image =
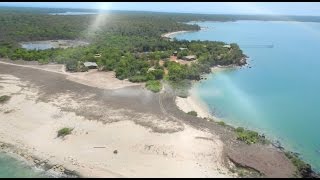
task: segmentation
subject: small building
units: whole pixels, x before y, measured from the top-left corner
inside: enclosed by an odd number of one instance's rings
[[[182,51],[183,50],[187,50],[189,48],[178,48]]]
[[[222,47],[229,48],[230,50],[231,46],[227,44],[228,45],[225,45]]]
[[[173,56],[177,56],[178,52],[176,51],[174,51],[173,54]]]
[[[95,56],[93,57],[97,58],[101,57],[101,54],[95,54]]]
[[[83,65],[88,68],[91,69],[95,69],[99,66],[94,62],[84,62]]]
[[[188,55],[190,56],[185,56],[181,58],[184,60],[185,60],[189,61],[196,60],[196,56],[194,55]]]
[[[154,71],[156,69],[154,67],[150,67],[147,72]]]

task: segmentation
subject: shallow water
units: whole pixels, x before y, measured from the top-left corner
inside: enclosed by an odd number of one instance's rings
[[[46,178],[51,177],[42,170],[33,168],[29,166],[23,162],[16,159],[4,153],[0,153],[0,178],[39,178],[41,177]]]
[[[24,48],[28,50],[43,50],[48,49],[55,48],[52,44],[48,43],[40,43],[42,42],[35,43],[29,42],[31,43],[23,43],[21,44],[22,48]]]
[[[85,46],[89,44],[88,42],[75,40],[53,40],[51,41],[36,41],[24,42],[20,43],[22,48],[24,48],[28,50],[42,50],[54,48],[64,48],[81,46]]]
[[[203,27],[208,27],[208,29],[196,32],[185,33],[176,35],[176,39],[199,40],[215,40],[230,43],[234,42],[239,44],[244,53],[250,57],[248,61],[251,67],[230,69],[209,75],[207,80],[201,82],[196,86],[199,96],[208,106],[212,113],[221,118],[228,123],[237,126],[242,126],[265,133],[270,138],[280,140],[285,147],[296,152],[301,153],[303,159],[310,163],[318,172],[320,169],[320,134],[318,130],[320,127],[320,94],[320,81],[319,77],[320,67],[320,23],[292,22],[254,21],[237,21],[235,22],[202,22],[197,24]],[[271,49],[269,45],[274,45]]]

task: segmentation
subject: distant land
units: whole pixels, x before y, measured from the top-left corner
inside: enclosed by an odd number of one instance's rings
[[[320,16],[304,16],[282,15],[250,15],[228,14],[208,14],[186,13],[181,13],[163,12],[141,11],[137,11],[115,10],[109,10],[87,9],[61,8],[48,8],[26,7],[8,7],[2,6],[4,7],[0,7],[1,13],[9,13],[13,12],[18,13],[33,13],[33,14],[37,13],[42,14],[53,13],[76,12],[96,12],[98,13],[105,12],[118,14],[116,13],[124,13],[143,14],[147,15],[149,14],[167,16],[171,18],[169,19],[175,20],[180,22],[197,21],[228,21],[247,20],[270,21],[286,21],[309,22],[320,22]],[[38,10],[35,12],[34,10]]]

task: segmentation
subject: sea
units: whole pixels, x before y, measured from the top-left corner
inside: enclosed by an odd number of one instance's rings
[[[273,141],[277,140],[288,150],[299,153],[301,158],[312,165],[313,169],[318,172],[320,171],[320,23],[308,22],[278,21],[235,21],[233,22],[190,22],[190,24],[197,24],[204,29],[196,32],[190,32],[174,35],[179,40],[201,40],[222,41],[228,43],[237,43],[243,51],[249,58],[247,59],[248,65],[240,68],[230,68],[210,74],[207,79],[199,82],[194,87],[199,97],[208,107],[211,114],[221,119],[226,123],[237,127],[239,126],[260,132]]]
[[[38,168],[32,167],[25,162],[16,158],[15,158],[11,155],[4,153],[0,153],[0,178],[51,178],[55,176],[49,174],[43,170]]]

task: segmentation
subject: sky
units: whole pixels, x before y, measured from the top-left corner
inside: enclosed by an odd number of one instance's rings
[[[285,15],[303,15],[320,16],[320,2],[75,2],[7,2],[0,2],[0,6],[32,7],[41,7],[64,8],[104,9],[109,10],[123,10],[146,11],[188,13],[218,14],[262,14]]]

